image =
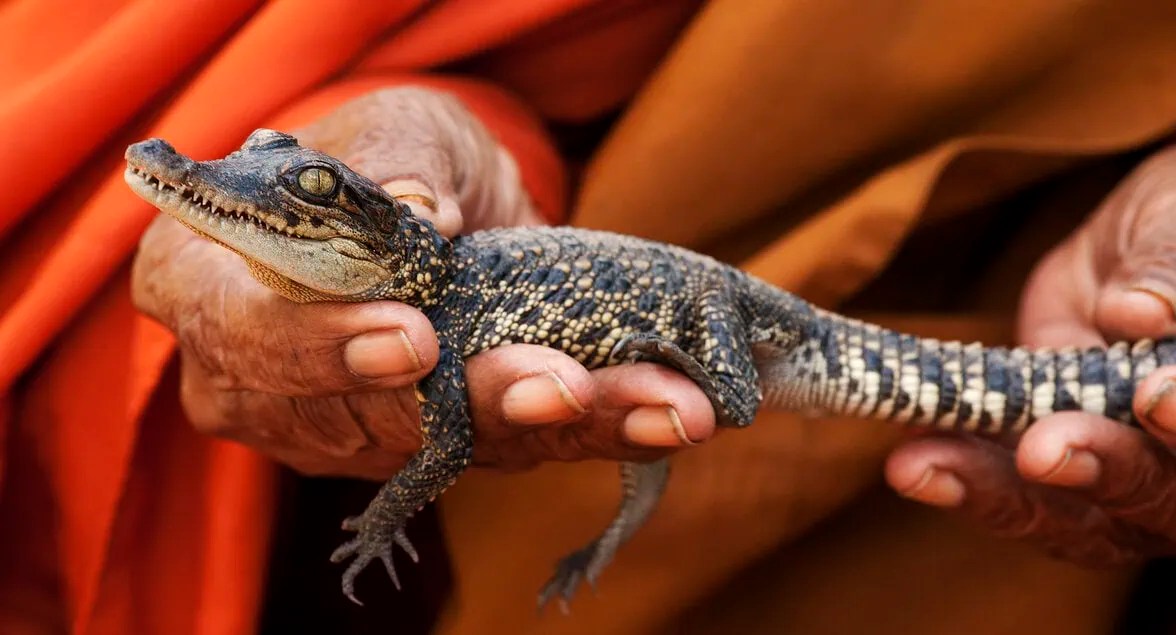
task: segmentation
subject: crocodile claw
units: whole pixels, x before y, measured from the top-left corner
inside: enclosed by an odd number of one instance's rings
[[[397,544],[407,553],[414,563],[419,562],[419,556],[406,534],[402,523],[390,523],[378,520],[370,522],[363,515],[346,519],[342,525],[343,529],[358,532],[356,537],[337,548],[330,556],[330,562],[339,563],[352,556],[356,557],[342,574],[341,587],[345,596],[358,605],[364,605],[355,595],[354,590],[356,577],[373,561],[379,559],[383,564],[395,587],[400,591],[401,585],[393,563],[392,544]]]
[[[586,582],[595,591],[597,579],[603,569],[602,565],[594,564],[596,553],[596,542],[572,553],[560,560],[553,575],[542,588],[538,597],[538,608],[542,609],[549,601],[557,596],[561,613],[569,614],[569,603],[582,582]]]

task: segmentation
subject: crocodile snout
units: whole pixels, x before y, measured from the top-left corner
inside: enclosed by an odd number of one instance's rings
[[[145,168],[157,174],[164,173],[174,178],[179,177],[187,172],[195,162],[179,153],[166,141],[156,138],[152,138],[129,145],[125,153],[125,158],[133,167]]]

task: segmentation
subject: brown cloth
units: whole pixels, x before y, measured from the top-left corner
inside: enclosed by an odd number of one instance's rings
[[[594,157],[578,197],[572,222],[671,241],[714,252],[823,306],[838,307],[875,281],[855,309],[891,325],[934,336],[1008,342],[1021,281],[1035,258],[1088,215],[1122,170],[1102,162],[1161,140],[1176,122],[1176,4],[1160,0],[981,2],[748,2],[718,0],[708,3]],[[612,513],[619,495],[614,466],[602,463],[551,465],[523,474],[470,473],[444,500],[441,507],[455,563],[456,588],[442,634],[703,633],[1108,633],[1120,613],[1133,576],[1131,571],[1096,572],[1057,562],[878,491],[881,461],[898,434],[886,426],[847,421],[808,421],[772,412],[747,430],[731,432],[675,458],[669,495],[653,520],[605,573],[598,593],[578,596],[570,617],[533,611],[534,592],[555,559],[595,533]],[[965,288],[951,304],[926,297],[912,308],[886,298],[916,298],[920,272],[941,282],[939,290]],[[985,254],[973,251],[970,266],[947,272],[938,260],[976,243],[975,227],[986,228]],[[899,276],[883,272],[895,257],[916,264]]]

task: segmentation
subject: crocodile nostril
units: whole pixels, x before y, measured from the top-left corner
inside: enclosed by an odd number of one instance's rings
[[[171,154],[175,154],[175,150],[173,146],[164,140],[157,138],[153,138],[145,141],[151,151]]]
[[[158,157],[158,155],[172,155],[176,154],[175,149],[168,143],[162,139],[152,138],[131,145],[128,149],[128,154],[136,154],[142,156],[147,156]]]
[[[154,170],[164,170],[172,172],[173,177],[188,171],[195,162],[179,153],[168,143],[162,139],[152,138],[132,144],[127,149],[125,153],[125,159],[141,166],[148,165]]]

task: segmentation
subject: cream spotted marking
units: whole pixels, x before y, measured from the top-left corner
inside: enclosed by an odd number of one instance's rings
[[[1018,433],[1047,413],[1080,409],[1136,425],[1130,404],[1138,381],[1160,365],[1176,362],[1176,341],[1120,343],[1107,348],[1048,350],[1005,349],[920,338],[828,313],[731,267],[684,249],[616,234],[568,228],[495,229],[447,240],[427,221],[334,158],[301,146],[290,136],[264,128],[253,133],[239,150],[220,160],[195,162],[156,138],[128,147],[126,180],[135,192],[197,233],[242,255],[257,278],[294,302],[394,299],[421,307],[436,328],[441,347],[437,367],[417,385],[424,445],[402,470],[388,481],[363,513],[344,521],[344,528],[358,533],[331,556],[335,562],[355,556],[341,578],[344,593],[353,600],[355,576],[374,560],[380,560],[397,586],[391,546],[398,543],[415,561],[416,555],[402,528],[410,516],[448,488],[469,463],[474,441],[468,411],[463,359],[487,349],[512,343],[538,344],[564,351],[591,369],[642,357],[673,366],[695,381],[710,398],[722,426],[747,426],[761,407],[822,412],[988,434]],[[624,492],[619,513],[599,538],[561,561],[539,598],[568,600],[582,580],[595,581],[618,549],[651,515],[668,479],[668,463],[662,460],[648,465],[622,464]]]

